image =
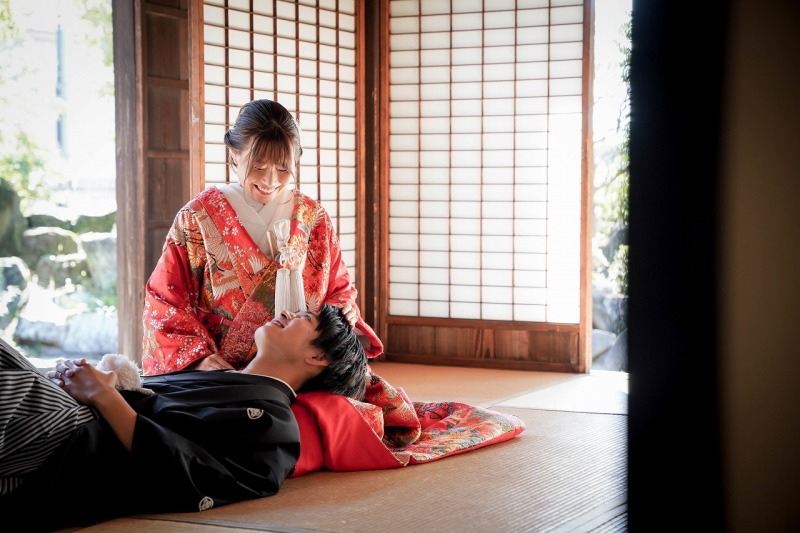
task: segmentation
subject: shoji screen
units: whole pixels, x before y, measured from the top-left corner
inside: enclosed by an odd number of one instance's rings
[[[356,102],[358,43],[357,21],[361,0],[205,0],[204,5],[205,185],[209,186],[234,179],[226,162],[226,150],[222,141],[225,130],[233,123],[241,105],[253,99],[266,98],[281,102],[298,120],[302,130],[301,140],[304,150],[299,170],[298,187],[302,192],[320,201],[334,220],[341,243],[344,258],[352,277],[356,276],[356,241],[357,107]]]
[[[389,0],[389,130],[388,305],[390,339],[394,352],[455,359],[467,357],[541,362],[567,369],[581,368],[578,356],[584,283],[582,224],[585,220],[583,154],[585,90],[584,4],[579,0]]]

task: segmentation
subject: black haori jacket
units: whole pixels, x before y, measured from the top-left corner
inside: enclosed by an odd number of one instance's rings
[[[183,371],[170,374],[145,377],[143,386],[156,392],[151,397],[140,392],[122,391],[127,401],[138,413],[131,452],[126,451],[106,422],[98,420],[80,427],[47,461],[39,471],[13,494],[7,510],[17,515],[25,530],[51,530],[71,526],[88,525],[111,518],[133,514],[200,511],[244,500],[275,494],[296,465],[300,452],[299,429],[290,407],[295,395],[286,384],[273,378],[222,371]]]

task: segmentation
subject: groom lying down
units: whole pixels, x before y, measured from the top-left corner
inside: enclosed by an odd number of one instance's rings
[[[257,355],[244,370],[189,371],[146,377],[141,381],[145,391],[118,390],[116,373],[100,371],[83,360],[59,362],[46,376],[0,338],[0,504],[5,522],[14,514],[34,531],[90,524],[115,517],[143,513],[197,511],[276,493],[295,466],[300,453],[299,428],[290,407],[296,392],[327,391],[361,400],[364,394],[368,367],[364,349],[339,309],[325,304],[318,315],[286,313],[256,330]]]

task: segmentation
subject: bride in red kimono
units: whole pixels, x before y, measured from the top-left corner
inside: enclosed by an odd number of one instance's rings
[[[147,284],[143,317],[144,329],[142,367],[146,376],[190,368],[208,370],[244,367],[254,356],[253,331],[283,310],[316,312],[325,303],[341,308],[371,359],[383,353],[383,343],[361,316],[355,301],[356,295],[329,215],[320,204],[290,186],[302,152],[297,123],[285,108],[272,100],[257,100],[245,104],[224,138],[238,182],[206,189],[179,211],[164,243],[162,255]],[[300,427],[302,453],[292,476],[323,468],[334,470],[363,470],[394,467],[434,460],[512,438],[525,428],[520,418],[454,402],[412,402],[401,388],[395,388],[369,369],[363,402],[331,393],[300,393],[292,407]]]
[[[147,284],[143,317],[144,332],[142,366],[146,376],[188,368],[203,369],[242,368],[254,357],[253,331],[283,310],[317,312],[324,302],[341,308],[356,331],[369,357],[380,355],[384,347],[370,326],[363,321],[355,301],[357,292],[351,281],[330,216],[320,204],[291,186],[302,151],[297,123],[285,108],[272,100],[255,100],[243,106],[233,127],[227,131],[224,138],[238,182],[209,188],[185,205],[178,213],[164,243],[162,255]]]

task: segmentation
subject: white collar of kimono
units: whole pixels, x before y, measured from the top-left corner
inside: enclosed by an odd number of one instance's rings
[[[291,190],[283,189],[267,204],[261,204],[254,201],[239,184],[225,184],[219,186],[243,224],[250,225],[254,224],[263,228],[259,234],[271,225],[274,220],[291,217],[294,204],[291,200]]]

